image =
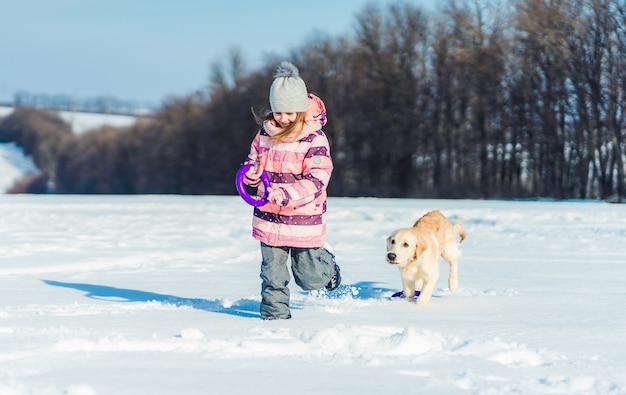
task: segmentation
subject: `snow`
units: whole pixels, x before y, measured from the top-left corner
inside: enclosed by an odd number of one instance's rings
[[[431,200],[350,198],[329,198],[328,241],[333,245],[345,280],[337,293],[305,292],[291,283],[292,320],[264,321],[259,318],[260,248],[250,235],[251,209],[238,196],[128,196],[0,195],[0,394],[153,394],[402,394],[626,394],[626,293],[623,288],[626,277],[626,205],[584,201],[555,202],[543,201]],[[430,209],[438,209],[467,228],[468,237],[461,247],[460,288],[455,294],[447,290],[447,266],[441,262],[442,275],[430,304],[421,307],[389,296],[400,288],[399,271],[384,261],[385,238],[396,228],[408,226]]]
[[[38,169],[32,158],[32,157],[25,155],[22,148],[14,143],[0,143],[0,194],[5,192],[14,185],[15,182],[22,178],[26,174],[38,172]]]
[[[5,106],[0,106],[0,118],[5,117],[9,115],[13,112],[13,107]]]
[[[58,111],[59,116],[71,126],[72,130],[75,134],[81,134],[93,129],[104,126],[116,127],[120,128],[133,126],[136,121],[136,117],[131,115],[109,114],[79,112],[63,111]]]

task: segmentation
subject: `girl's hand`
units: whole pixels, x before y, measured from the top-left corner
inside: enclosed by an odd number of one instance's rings
[[[248,182],[248,184],[257,184],[260,180],[261,175],[263,172],[263,168],[258,164],[260,163],[255,163],[253,167],[252,167],[245,173],[245,177]]]
[[[280,206],[286,206],[288,202],[286,195],[283,189],[279,187],[274,188],[274,187],[270,188],[269,187],[268,201],[273,204]]]

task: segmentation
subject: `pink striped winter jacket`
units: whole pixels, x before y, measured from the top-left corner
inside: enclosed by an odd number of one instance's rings
[[[324,103],[316,96],[309,94],[309,105],[306,112],[305,125],[301,133],[288,141],[275,141],[270,138],[282,129],[274,122],[266,121],[255,137],[246,163],[257,162],[268,175],[273,188],[282,188],[285,197],[284,206],[269,203],[254,209],[252,234],[255,239],[271,246],[300,247],[320,247],[324,245],[326,229],[326,190],[333,168],[328,140],[321,127],[326,124],[326,113]],[[263,193],[262,183],[259,188],[259,194]]]

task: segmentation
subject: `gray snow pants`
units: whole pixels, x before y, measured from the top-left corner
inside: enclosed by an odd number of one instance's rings
[[[329,283],[334,272],[333,255],[324,248],[273,247],[261,242],[262,263],[260,276],[262,280],[262,284],[260,314],[263,319],[283,319],[291,317],[289,307],[290,292],[288,287],[290,276],[287,264],[288,258],[291,253],[291,268],[296,284],[305,290],[314,290],[322,288]]]

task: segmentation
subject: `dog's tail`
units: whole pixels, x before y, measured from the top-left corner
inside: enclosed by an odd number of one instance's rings
[[[460,239],[459,243],[462,243],[466,238],[466,231],[464,227],[461,223],[457,223],[453,225],[454,232],[458,235]]]

